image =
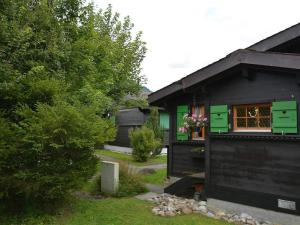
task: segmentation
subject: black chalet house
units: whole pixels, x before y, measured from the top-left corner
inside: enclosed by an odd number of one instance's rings
[[[299,110],[300,100],[300,23],[259,42],[245,49],[240,49],[213,63],[149,95],[148,101],[151,105],[165,108],[170,116],[170,130],[168,160],[168,176],[181,177],[184,182],[178,181],[165,190],[175,193],[182,193],[192,185],[185,177],[198,177],[204,179],[204,189],[207,200],[215,203],[226,202],[260,210],[266,209],[274,213],[283,212],[285,216],[300,215],[300,114]],[[178,128],[182,126],[182,116],[187,113],[205,114],[209,121],[208,125],[201,132],[181,133]]]

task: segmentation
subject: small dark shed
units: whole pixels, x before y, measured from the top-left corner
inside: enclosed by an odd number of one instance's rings
[[[168,175],[183,177],[190,174],[205,172],[205,189],[207,199],[215,199],[300,215],[300,140],[299,129],[300,115],[299,111],[300,95],[300,23],[246,48],[238,50],[228,55],[224,58],[193,73],[150,95],[148,99],[150,104],[164,108],[170,113],[170,133],[168,157]],[[209,120],[209,125],[199,135],[180,133],[178,129],[182,124],[182,116],[186,113],[205,114]],[[195,154],[196,150],[202,147],[206,151],[202,154]]]
[[[144,108],[137,108],[123,109],[119,110],[117,114],[115,119],[117,128],[117,135],[114,142],[113,142],[109,144],[124,147],[130,147],[130,141],[128,136],[129,132],[130,129],[140,127],[146,122],[149,117],[150,113],[150,109],[151,108],[148,107]],[[167,146],[169,142],[168,140],[169,130],[169,117],[168,113],[163,110],[165,109],[159,108],[160,120],[160,124],[164,131],[165,132],[164,145]]]

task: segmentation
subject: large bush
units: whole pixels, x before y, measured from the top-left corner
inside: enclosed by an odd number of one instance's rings
[[[144,162],[147,161],[150,156],[151,152],[152,152],[160,146],[160,141],[156,139],[153,130],[150,129],[145,126],[140,127],[142,128],[136,128],[129,131],[129,133],[130,143],[133,150],[132,153],[133,159],[140,162]]]
[[[9,124],[2,120],[0,125],[6,133],[2,133],[1,146],[6,148],[1,148],[0,155],[0,187],[2,198],[8,201],[23,202],[25,203],[27,199],[49,201],[63,199],[66,194],[77,188],[90,177],[94,173],[96,165],[96,159],[93,153],[95,143],[99,142],[103,143],[105,139],[114,135],[114,128],[109,125],[109,122],[95,115],[91,118],[90,114],[77,108],[62,102],[58,102],[52,106],[45,104],[38,104],[35,112],[27,106],[18,108],[17,114],[20,118],[20,122],[9,127]]]
[[[0,140],[0,202],[10,203],[11,208],[17,208],[28,201],[35,202],[62,199],[68,193],[77,188],[92,175],[95,168],[94,146],[99,146],[114,139],[115,133],[115,128],[112,122],[106,116],[116,111],[119,103],[123,101],[125,95],[137,93],[143,80],[140,74],[140,66],[145,54],[145,44],[141,40],[141,32],[133,37],[131,30],[133,26],[128,16],[121,21],[119,14],[113,13],[110,6],[105,10],[96,12],[92,4],[84,4],[82,0],[44,1],[36,1],[28,0],[20,1],[2,0],[0,4]]]

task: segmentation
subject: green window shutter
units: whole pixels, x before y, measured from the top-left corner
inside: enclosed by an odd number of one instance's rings
[[[210,130],[211,132],[224,133],[228,132],[229,127],[228,124],[228,109],[227,105],[218,105],[214,106],[210,106]]]
[[[161,112],[160,115],[160,127],[164,129],[169,129],[169,114],[165,112]]]
[[[272,105],[272,129],[273,133],[277,133],[284,134],[288,133],[293,134],[297,133],[297,105],[296,101],[282,101],[278,102],[273,102]]]
[[[186,133],[179,132],[178,128],[183,126],[183,116],[188,113],[188,106],[186,105],[179,105],[181,106],[177,106],[177,124],[176,128],[177,130],[176,137],[177,135],[177,140],[188,140],[188,134]]]

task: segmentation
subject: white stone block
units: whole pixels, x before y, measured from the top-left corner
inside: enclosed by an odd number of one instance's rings
[[[117,192],[119,184],[119,163],[106,161],[102,161],[101,166],[101,191],[105,193],[111,194],[115,194]]]

